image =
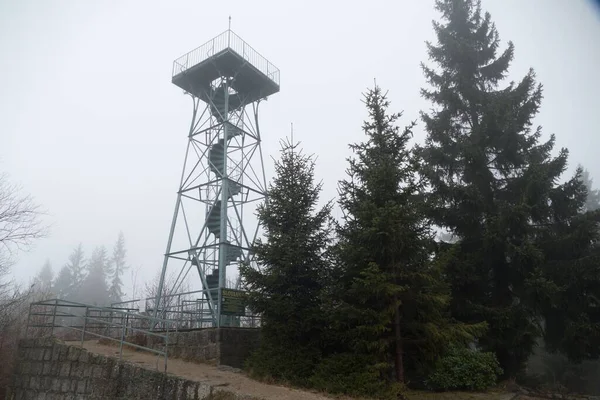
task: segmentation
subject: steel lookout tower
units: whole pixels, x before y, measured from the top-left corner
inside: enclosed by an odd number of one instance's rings
[[[241,286],[237,269],[239,263],[252,263],[252,255],[249,250],[259,231],[254,212],[256,204],[265,198],[267,189],[262,156],[258,112],[260,102],[279,91],[280,71],[237,35],[229,29],[208,42],[175,60],[173,64],[172,82],[191,97],[193,106],[186,153],[154,308],[154,317],[170,308],[167,299],[191,282],[200,287],[200,298],[194,300],[194,320],[191,327],[239,325],[239,314],[223,309],[223,288],[228,294]]]

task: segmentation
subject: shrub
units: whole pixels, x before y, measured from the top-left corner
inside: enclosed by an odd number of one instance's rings
[[[381,369],[390,369],[385,364],[380,368],[367,358],[355,354],[345,353],[339,353],[322,360],[315,370],[313,375],[310,380],[310,385],[315,389],[334,394],[345,394],[358,397],[363,396],[371,398],[386,399],[396,399],[403,392],[403,386],[389,381],[383,378]]]
[[[319,358],[318,350],[309,347],[291,346],[286,347],[264,343],[249,356],[245,363],[245,367],[251,377],[264,381],[272,381],[304,387],[308,385],[308,379],[312,375]]]
[[[498,361],[493,353],[475,351],[470,349],[453,346],[436,362],[434,371],[429,377],[426,382],[427,386],[433,390],[485,390],[495,385],[499,375],[503,372],[499,365]]]

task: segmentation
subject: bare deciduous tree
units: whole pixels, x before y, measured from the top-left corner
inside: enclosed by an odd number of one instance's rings
[[[7,280],[10,268],[16,259],[17,253],[28,249],[33,241],[44,236],[47,232],[47,228],[42,225],[40,218],[42,212],[31,196],[23,193],[20,186],[9,181],[7,174],[0,173],[0,359],[4,360],[0,368],[0,397],[3,393],[12,375],[13,362],[16,352],[18,339],[23,336],[25,330],[28,306],[31,301],[35,301],[37,293],[31,288],[23,290],[13,282]]]
[[[7,174],[0,174],[0,275],[4,275],[8,273],[8,269],[15,259],[16,252],[20,250],[26,250],[32,243],[36,239],[43,237],[47,233],[47,229],[41,224],[40,217],[42,213],[38,204],[36,204],[31,196],[27,194],[23,194],[20,186],[9,181]]]

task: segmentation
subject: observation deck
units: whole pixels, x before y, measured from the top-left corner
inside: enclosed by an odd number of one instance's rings
[[[210,102],[211,83],[221,77],[231,78],[230,87],[245,99],[246,104],[250,103],[278,92],[280,90],[279,81],[280,71],[272,64],[232,31],[227,30],[206,43],[175,60],[173,64],[172,83],[208,103]]]

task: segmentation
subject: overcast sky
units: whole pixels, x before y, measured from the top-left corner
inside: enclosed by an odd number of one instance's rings
[[[362,139],[361,124],[365,116],[360,94],[376,82],[388,91],[394,111],[404,110],[404,122],[418,118],[418,111],[429,107],[418,94],[424,82],[419,63],[427,60],[424,41],[434,39],[430,21],[438,18],[432,0],[308,1],[158,1],[0,0],[0,170],[8,173],[48,211],[46,222],[52,224],[51,235],[21,257],[14,267],[14,276],[22,282],[34,275],[48,257],[57,271],[80,241],[88,254],[99,244],[111,248],[121,229],[126,237],[130,265],[141,268],[140,279],[153,277],[161,267],[184,154],[191,111],[189,98],[170,82],[173,60],[227,29],[228,16],[232,15],[232,29],[281,70],[281,91],[261,106],[261,129],[267,176],[272,177],[272,156],[277,156],[279,140],[289,134],[290,121],[306,152],[318,154],[317,176],[324,181],[323,199],[335,198],[337,181],[344,176],[349,143]],[[581,161],[600,182],[600,74],[600,15],[588,0],[483,0],[483,7],[491,13],[503,41],[513,40],[517,51],[510,78],[519,79],[533,66],[546,94],[537,123],[542,125],[545,135],[556,133],[558,146],[569,147],[571,170]],[[416,130],[416,141],[424,137],[421,123]]]

